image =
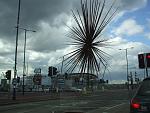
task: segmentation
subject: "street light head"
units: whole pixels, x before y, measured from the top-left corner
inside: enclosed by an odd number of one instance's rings
[[[37,31],[32,31],[35,32]]]
[[[133,49],[135,47],[131,46],[133,47],[122,49],[117,49],[120,50],[124,50]]]

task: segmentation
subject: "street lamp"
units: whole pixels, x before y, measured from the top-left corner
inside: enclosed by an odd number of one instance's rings
[[[25,74],[26,68],[25,61],[27,60],[25,58],[26,54],[25,56],[26,48],[26,37],[27,31],[33,32],[37,32],[33,30],[32,30],[19,27],[19,29],[20,29],[24,30],[25,34],[25,38],[24,47],[24,56],[23,69],[23,83],[22,87],[23,91],[23,96],[24,94],[24,76],[26,76],[26,72]]]
[[[126,56],[127,68],[127,79],[128,89],[129,91],[129,84],[128,71],[128,56],[127,58],[128,53],[128,49],[133,49],[135,47],[129,47],[131,48],[119,49],[120,50],[125,50],[126,52]]]
[[[18,42],[18,36],[19,28],[18,30],[19,26],[20,12],[21,4],[21,0],[19,0],[18,4],[18,8],[17,21],[17,25],[16,29],[17,27],[16,36],[16,42],[15,55],[15,60],[14,73],[14,79],[12,80],[16,80],[17,70],[17,56]],[[12,99],[15,100],[16,100],[16,82],[14,82],[13,85],[13,95]]]

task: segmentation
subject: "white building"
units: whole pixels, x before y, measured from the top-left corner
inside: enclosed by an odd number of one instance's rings
[[[28,75],[30,76],[25,76],[24,80],[25,90],[28,91],[36,90],[40,88],[41,90],[41,88],[44,89],[50,88],[52,84],[51,79],[52,78],[47,75],[42,74],[40,75],[40,79],[37,83],[35,80],[36,77],[37,79],[37,75],[33,74]],[[23,77],[22,79],[21,77],[20,82],[18,85],[18,87],[21,91],[22,89],[23,81]],[[37,84],[38,83],[40,84]]]

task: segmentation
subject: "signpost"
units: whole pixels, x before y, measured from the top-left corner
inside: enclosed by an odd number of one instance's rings
[[[42,78],[41,73],[41,68],[35,68],[34,72],[35,74],[33,78],[33,81],[36,86],[37,84],[37,87],[38,89],[39,85],[41,85]]]

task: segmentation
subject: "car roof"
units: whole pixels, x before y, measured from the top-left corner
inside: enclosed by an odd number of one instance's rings
[[[150,80],[150,77],[148,77],[143,80],[144,81]]]

